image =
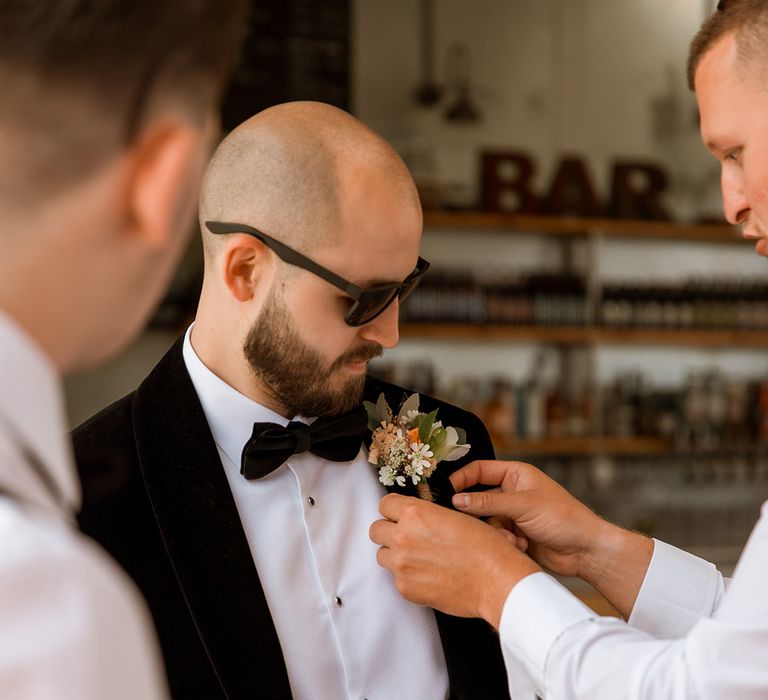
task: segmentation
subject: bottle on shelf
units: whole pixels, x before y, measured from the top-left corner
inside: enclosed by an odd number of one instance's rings
[[[510,441],[517,436],[516,398],[512,384],[509,380],[495,379],[492,384],[492,395],[487,405],[484,409],[485,423],[493,439],[500,441]]]
[[[383,378],[444,399],[477,413],[506,453],[523,449],[536,442],[536,452],[562,451],[562,440],[584,440],[570,443],[579,452],[589,451],[589,440],[629,440],[624,451],[632,451],[632,441],[640,441],[638,450],[675,451],[681,454],[711,454],[721,452],[768,452],[768,378],[759,377],[749,380],[729,377],[715,370],[698,370],[690,372],[681,387],[653,386],[646,375],[638,371],[624,371],[602,386],[592,386],[577,378],[585,375],[556,368],[553,355],[538,354],[527,376],[517,380],[509,376],[477,377],[455,377],[449,382],[444,381],[430,361],[424,360],[403,365],[374,364],[373,373]],[[600,410],[599,422],[594,412],[598,406]]]

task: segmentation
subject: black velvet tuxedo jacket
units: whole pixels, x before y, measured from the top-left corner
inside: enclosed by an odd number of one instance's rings
[[[130,574],[146,598],[157,629],[172,693],[175,699],[291,698],[290,688],[280,644],[231,492],[207,423],[182,357],[182,342],[178,341],[136,391],[105,409],[74,431],[75,452],[83,485],[83,507],[79,521],[83,531],[96,539]],[[451,698],[486,700],[508,697],[506,677],[497,636],[483,621],[457,618],[435,612],[448,670]],[[485,428],[474,415],[424,396],[421,410],[441,409],[438,416],[445,424],[464,427],[473,449],[465,459],[441,464],[439,470],[452,470],[475,458],[493,458],[493,449]],[[365,398],[375,401],[383,390],[391,405],[399,405],[405,390],[368,379]],[[376,624],[376,620],[361,620],[360,624]],[[400,698],[410,700],[407,687]]]

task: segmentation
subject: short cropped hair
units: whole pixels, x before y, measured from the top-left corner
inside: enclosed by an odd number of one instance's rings
[[[693,90],[696,70],[702,57],[720,38],[730,33],[735,33],[739,58],[745,61],[760,59],[768,63],[768,2],[764,0],[721,0],[716,11],[705,21],[691,42],[687,65],[687,78],[689,87]]]
[[[192,117],[201,117],[220,97],[226,79],[237,56],[247,24],[245,0],[0,0],[0,131],[0,152],[5,163],[0,164],[0,175],[0,197],[14,196],[13,189],[42,196],[82,177],[133,140],[144,119],[161,100],[177,103]]]

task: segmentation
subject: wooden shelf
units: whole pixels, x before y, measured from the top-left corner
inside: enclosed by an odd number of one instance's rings
[[[582,437],[578,438],[545,438],[533,440],[493,440],[498,455],[513,456],[588,456],[598,454],[620,456],[656,456],[669,454],[674,451],[673,443],[667,439],[642,437],[626,438],[600,437]]]
[[[620,329],[594,327],[552,327],[476,324],[426,323],[402,323],[400,329],[402,338],[429,340],[525,342],[541,342],[567,344],[638,345],[662,345],[734,348],[757,348],[768,347],[768,331],[706,330]]]
[[[446,212],[440,211],[425,211],[424,216],[424,228],[494,231],[505,232],[513,231],[538,233],[561,236],[583,236],[592,232],[610,237],[650,238],[727,243],[744,242],[737,227],[726,224],[686,224],[661,221],[627,220],[604,218],[561,217],[510,214],[474,211]]]

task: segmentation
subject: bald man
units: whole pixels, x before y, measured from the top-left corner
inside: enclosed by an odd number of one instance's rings
[[[404,164],[387,143],[345,112],[323,104],[298,102],[274,107],[245,122],[222,142],[209,165],[203,185],[200,212],[205,258],[204,283],[195,322],[135,392],[105,410],[75,431],[75,448],[84,483],[83,526],[126,567],[146,596],[156,623],[173,693],[177,698],[508,698],[499,645],[487,623],[448,616],[402,600],[390,573],[376,565],[376,549],[366,536],[385,490],[367,459],[365,420],[360,424],[361,399],[376,400],[382,391],[392,406],[398,405],[407,390],[366,378],[367,362],[398,341],[398,305],[429,266],[418,255],[423,218],[415,186]],[[437,410],[444,423],[465,428],[472,451],[451,468],[494,454],[488,435],[476,416],[424,396],[422,410]],[[310,430],[302,425],[330,417],[343,427],[323,458],[306,450]],[[261,450],[265,423],[273,433],[287,426],[297,454]],[[105,464],[105,454],[123,465],[108,484],[92,475],[91,463]]]

